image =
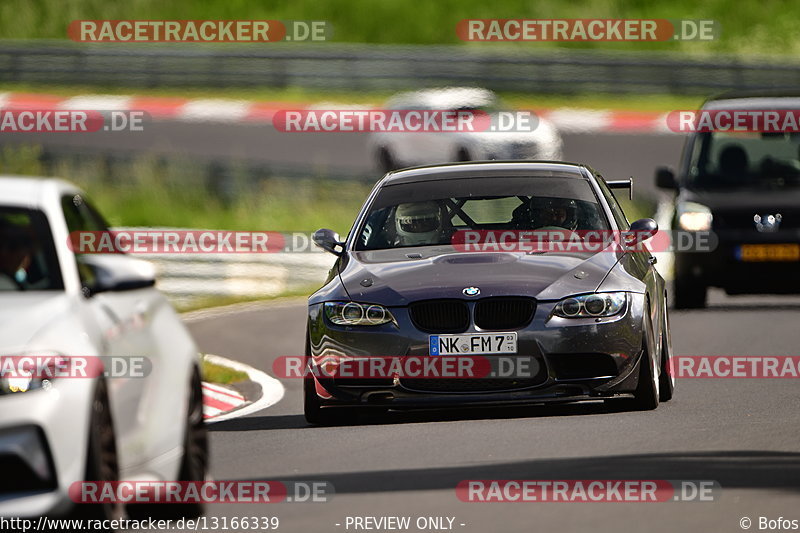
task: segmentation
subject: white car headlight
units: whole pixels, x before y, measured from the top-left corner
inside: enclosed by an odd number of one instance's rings
[[[30,377],[5,377],[0,379],[0,394],[10,394],[26,392],[38,389],[49,389],[51,385],[50,380]]]
[[[706,231],[711,229],[712,217],[710,209],[703,205],[692,202],[683,202],[678,205],[676,210],[678,223],[681,228],[687,231]]]
[[[333,323],[339,325],[375,326],[395,321],[390,311],[381,305],[373,304],[367,304],[352,302],[324,302],[324,308],[326,317]]]
[[[616,315],[624,310],[627,299],[627,292],[610,292],[608,293],[596,293],[570,297],[562,300],[556,304],[553,313],[554,315],[565,318],[591,318],[608,317]]]
[[[19,356],[0,356],[0,395],[21,393],[39,389],[49,389],[52,385],[53,378],[58,375],[58,365],[63,364],[64,356],[51,354],[45,352],[30,356],[25,355]]]

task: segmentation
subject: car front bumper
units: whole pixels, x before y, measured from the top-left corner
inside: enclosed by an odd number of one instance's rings
[[[84,478],[85,472],[89,414],[94,381],[86,379],[65,379],[56,384],[49,390],[37,390],[0,396],[0,455],[8,465],[13,465],[17,472],[31,471],[36,478],[16,483],[12,480],[6,482],[0,495],[0,517],[32,517],[46,515],[60,515],[66,513],[72,506],[68,491],[71,484]]]
[[[522,378],[484,378],[477,380],[443,378],[413,379],[404,377],[334,378],[317,375],[313,378],[321,405],[403,408],[487,405],[504,405],[577,401],[630,395],[636,389],[638,361],[642,351],[644,295],[631,293],[625,311],[619,315],[607,318],[566,319],[551,316],[555,302],[539,301],[531,324],[517,332],[519,356],[535,360],[533,375]],[[321,365],[330,357],[429,357],[429,333],[418,330],[412,323],[406,308],[390,308],[398,324],[366,327],[335,326],[323,317],[320,304],[309,307],[309,346],[312,365]],[[486,333],[472,326],[464,333]]]
[[[783,244],[800,245],[800,232],[767,233],[757,234],[751,231],[716,231],[718,242],[714,250],[691,252],[675,252],[675,277],[707,286],[720,287],[730,294],[744,293],[800,293],[800,279],[797,275],[800,261],[743,261],[738,257],[741,245],[768,245]]]

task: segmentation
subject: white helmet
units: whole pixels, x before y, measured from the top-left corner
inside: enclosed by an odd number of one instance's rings
[[[434,202],[404,203],[397,206],[395,216],[396,230],[400,245],[423,245],[438,244],[442,233],[442,221],[441,210],[438,204]]]

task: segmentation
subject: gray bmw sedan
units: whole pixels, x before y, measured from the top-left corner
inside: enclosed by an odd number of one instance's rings
[[[305,417],[311,424],[343,423],[364,409],[386,410],[602,400],[624,403],[635,409],[652,409],[672,397],[674,385],[669,368],[671,352],[665,283],[654,267],[655,260],[645,243],[659,231],[652,218],[629,223],[610,189],[631,186],[629,181],[607,181],[586,165],[557,162],[502,162],[490,161],[418,167],[388,173],[374,186],[346,239],[325,228],[314,233],[315,243],[338,257],[323,287],[309,297],[304,382]]]

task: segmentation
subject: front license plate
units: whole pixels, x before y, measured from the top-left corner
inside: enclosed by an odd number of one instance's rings
[[[501,354],[517,354],[517,332],[512,332],[499,333],[472,334],[462,335],[433,335],[429,336],[430,355],[434,356],[445,355],[478,355]]]
[[[737,254],[740,261],[747,262],[766,262],[789,261],[800,261],[800,244],[770,244],[764,245],[746,244],[740,246]]]

